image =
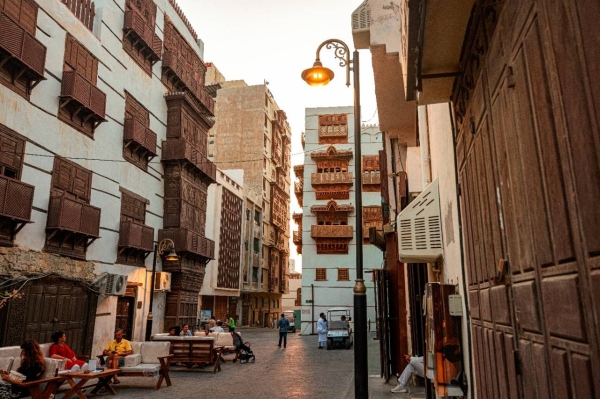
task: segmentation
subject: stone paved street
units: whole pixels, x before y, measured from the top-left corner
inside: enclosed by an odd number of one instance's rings
[[[353,349],[317,350],[317,336],[301,336],[297,334],[288,334],[288,349],[279,349],[277,345],[278,335],[274,329],[240,329],[245,341],[249,341],[256,356],[256,363],[252,364],[231,363],[232,355],[228,355],[220,373],[213,373],[201,371],[174,371],[170,374],[174,386],[155,391],[153,381],[148,378],[122,378],[122,384],[115,386],[116,396],[97,395],[89,397],[129,398],[134,399],[168,398],[179,399],[204,397],[215,398],[312,398],[354,398],[353,367]],[[370,333],[369,340],[369,384],[370,398],[409,398],[409,395],[394,394],[389,391],[395,384],[395,378],[390,379],[390,384],[379,378],[379,358],[378,341],[373,340]],[[426,396],[413,394],[411,398],[423,398]]]

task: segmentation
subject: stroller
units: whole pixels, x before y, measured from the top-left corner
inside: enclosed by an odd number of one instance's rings
[[[250,342],[243,342],[240,335],[236,332],[232,332],[233,343],[235,347],[236,357],[233,361],[235,363],[238,358],[241,364],[250,362],[251,363],[255,363],[255,356],[252,351],[250,347]]]

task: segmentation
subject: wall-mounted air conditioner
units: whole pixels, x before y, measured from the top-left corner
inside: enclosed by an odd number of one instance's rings
[[[352,25],[353,41],[356,49],[368,49],[370,46],[370,24],[371,20],[370,11],[370,6],[366,0],[352,13]]]
[[[155,275],[155,291],[170,291],[171,289],[171,273],[165,272],[156,272]]]
[[[127,276],[115,274],[108,274],[102,285],[100,290],[101,294],[107,295],[118,296],[124,296],[127,286]]]
[[[433,263],[443,259],[443,251],[438,179],[436,179],[401,212],[397,218],[399,257],[400,261],[407,263]]]

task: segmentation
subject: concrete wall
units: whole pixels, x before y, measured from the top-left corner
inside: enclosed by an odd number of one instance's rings
[[[316,173],[316,162],[310,157],[310,152],[318,149],[324,151],[323,144],[318,144],[318,116],[325,114],[348,114],[348,143],[333,145],[339,150],[354,150],[354,128],[353,107],[330,107],[328,108],[307,108],[305,112],[305,143],[303,209],[302,232],[302,334],[312,333],[311,323],[317,321],[319,313],[333,307],[349,307],[353,317],[353,289],[356,277],[356,239],[350,241],[348,254],[333,254],[317,255],[315,242],[311,237],[311,226],[317,224],[317,217],[309,211],[312,205],[325,205],[328,201],[316,200],[315,192],[310,183],[311,173]],[[383,148],[382,137],[378,126],[362,126],[361,140],[362,155],[377,154]],[[367,271],[374,268],[380,268],[383,260],[381,251],[373,245],[363,245],[363,269]],[[372,275],[365,273],[365,282],[367,289],[367,318],[372,321],[371,330],[375,330],[375,314]],[[363,206],[381,205],[380,192],[363,192]],[[337,281],[337,268],[349,268],[350,281]],[[327,268],[327,281],[316,281],[316,268]],[[355,197],[355,186],[351,186],[349,200],[336,200],[339,205],[353,204]],[[348,225],[356,227],[356,211],[349,216]],[[348,171],[354,173],[355,162],[362,162],[353,157],[350,161]],[[306,300],[312,300],[315,304],[307,304]]]
[[[456,285],[463,299],[462,336],[462,346],[465,362],[464,366],[466,375],[469,376],[469,367],[470,345],[468,339],[469,327],[467,323],[467,309],[465,305],[466,287],[462,272],[463,268],[463,260],[461,254],[461,243],[457,198],[457,186],[454,153],[453,136],[449,104],[444,103],[434,105],[420,106],[420,110],[427,115],[427,126],[419,126],[429,138],[429,152],[431,163],[431,176],[433,180],[438,177],[444,251],[444,260],[438,264],[441,273],[437,276],[437,280],[445,284]],[[472,397],[470,391],[468,397]]]
[[[116,264],[121,202],[120,186],[148,199],[146,224],[155,228],[155,237],[162,225],[163,203],[163,185],[159,146],[158,155],[145,171],[124,160],[122,156],[125,91],[129,92],[150,111],[150,127],[158,136],[158,144],[165,140],[167,115],[164,97],[166,90],[160,81],[161,61],[154,65],[152,77],[145,73],[123,49],[122,38],[125,0],[95,0],[96,16],[94,23],[94,32],[90,32],[59,0],[36,0],[39,6],[36,37],[47,47],[45,80],[34,89],[30,102],[0,84],[0,102],[5,112],[0,112],[0,123],[28,138],[21,180],[35,186],[32,220],[16,237],[15,242],[28,258],[35,257],[46,261],[56,271],[67,276],[81,276],[70,260],[42,253],[46,235],[45,230],[51,183],[54,155],[61,155],[93,172],[91,204],[101,208],[100,238],[88,248],[86,265],[92,264],[95,278],[105,272],[126,275],[129,283],[136,285],[136,302],[143,306],[135,309],[133,339],[138,340],[143,337],[149,297],[147,286],[150,277],[147,271],[152,268],[152,254],[146,260],[146,269]],[[93,140],[57,119],[66,37],[68,31],[99,59],[98,86],[107,96],[106,105],[107,122],[99,125]],[[117,297],[100,298],[97,314],[96,325],[92,355],[97,354],[113,334]],[[200,49],[178,15],[167,0],[157,0],[156,34],[162,39],[165,13],[195,50]],[[165,293],[155,293],[153,332],[162,331]],[[0,262],[9,274],[23,266]],[[157,270],[162,270],[159,262]]]

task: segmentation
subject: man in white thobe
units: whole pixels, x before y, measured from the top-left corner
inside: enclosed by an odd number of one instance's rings
[[[326,320],[325,315],[324,313],[320,313],[320,317],[317,323],[317,327],[318,339],[319,349],[321,349],[326,346],[327,336],[327,324]]]

